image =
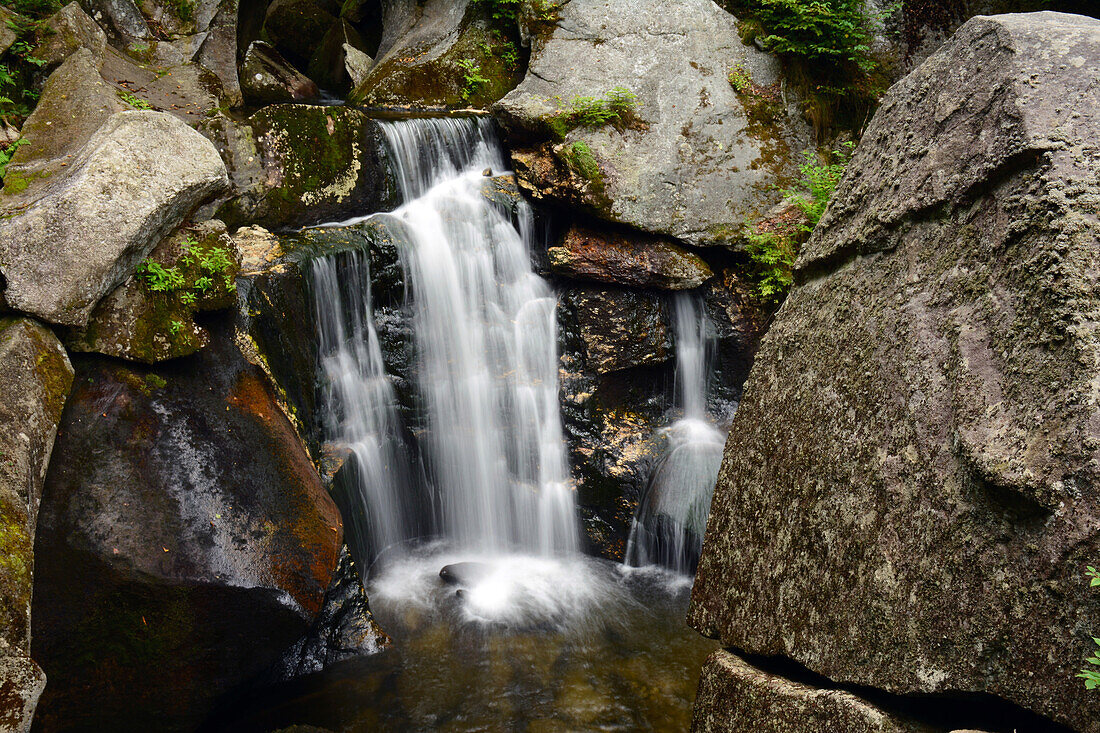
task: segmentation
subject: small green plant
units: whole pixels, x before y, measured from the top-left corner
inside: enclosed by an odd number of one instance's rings
[[[797,241],[787,234],[772,232],[760,232],[749,230],[745,233],[748,241],[746,250],[756,270],[756,292],[759,298],[766,302],[776,302],[782,300],[793,283],[793,267],[797,254]]]
[[[1076,676],[1084,681],[1084,685],[1087,690],[1092,690],[1100,688],[1100,671],[1086,667],[1079,672]],[[1090,580],[1089,587],[1094,588],[1100,586],[1100,572],[1094,566],[1087,566],[1086,573]],[[1094,654],[1086,659],[1087,664],[1100,668],[1100,653],[1094,652]],[[1100,638],[1092,637],[1092,641],[1100,648]]]
[[[805,231],[810,231],[820,220],[839,182],[850,159],[856,143],[848,141],[842,144],[841,147],[831,152],[826,163],[822,164],[817,155],[811,151],[803,151],[804,161],[799,169],[802,177],[801,186],[783,191],[785,197],[801,209],[811,222]]]
[[[487,10],[494,19],[514,22],[518,21],[519,14],[522,10],[522,0],[474,0],[472,5]]]
[[[171,335],[176,335],[183,327],[183,323],[177,320],[172,319],[169,324],[168,330]]]
[[[159,263],[148,259],[138,265],[134,273],[143,281],[152,292],[159,292],[166,293],[175,291],[183,288],[186,280],[177,267],[164,267]]]
[[[19,137],[5,149],[0,151],[0,179],[4,178],[7,166],[10,162],[14,155],[16,150],[21,146],[27,143],[25,138]]]
[[[123,101],[135,108],[141,110],[147,110],[152,109],[152,106],[145,100],[137,96],[130,92],[122,90],[118,90],[117,94]]]
[[[464,71],[463,81],[464,85],[461,94],[462,98],[468,102],[483,88],[485,84],[489,83],[490,79],[480,74],[480,65],[474,61],[469,59],[463,59],[457,62],[459,67]]]
[[[617,86],[606,93],[604,97],[576,96],[572,99],[569,110],[559,114],[553,122],[553,126],[566,131],[572,127],[580,126],[596,128],[625,122],[637,105],[637,95],[625,87]]]
[[[179,298],[181,302],[185,305],[193,305],[196,301],[196,295],[192,292],[188,291],[184,291],[179,294]]]
[[[770,222],[766,228],[747,224],[744,232],[747,253],[755,269],[756,293],[760,299],[769,303],[777,303],[783,299],[793,283],[793,268],[800,247],[821,219],[849,161],[854,144],[849,142],[830,153],[826,162],[822,163],[817,154],[811,151],[804,152],[804,162],[800,167],[801,178],[800,185],[782,191],[785,199],[796,206],[805,215],[805,221],[797,225]]]
[[[728,77],[729,82],[736,92],[740,93],[744,93],[750,90],[753,85],[753,79],[750,71],[744,65],[744,61],[738,61],[736,65],[730,71]]]
[[[209,276],[203,276],[196,279],[194,286],[196,289],[204,293],[213,287],[213,282]]]

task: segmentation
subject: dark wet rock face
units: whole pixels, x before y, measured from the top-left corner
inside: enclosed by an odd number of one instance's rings
[[[583,226],[573,226],[566,232],[558,243],[548,251],[552,271],[565,276],[643,288],[662,288],[672,290],[692,289],[701,285],[713,274],[703,259],[670,241],[622,231],[605,231]]]
[[[1097,375],[1100,250],[1097,75],[1100,71],[1100,21],[1051,13],[974,18],[923,65],[893,88],[868,128],[838,194],[797,263],[799,281],[764,338],[726,447],[690,612],[692,626],[750,654],[784,655],[831,679],[904,694],[988,693],[1080,730],[1100,731],[1100,698],[1086,694],[1073,674],[1084,665],[1100,622],[1100,597],[1089,589],[1083,570],[1100,555],[1100,417],[1094,396]]]
[[[391,640],[374,621],[362,582],[348,549],[344,545],[330,587],[326,592],[321,610],[306,636],[294,645],[284,656],[277,668],[277,678],[284,680],[318,672],[335,663],[380,652],[391,644]]]
[[[29,726],[46,677],[30,656],[32,583],[35,564],[33,552],[40,498],[60,416],[73,379],[73,369],[59,341],[50,331],[28,318],[0,318],[0,492],[0,681],[0,728],[24,732]]]
[[[342,535],[339,515],[291,426],[279,410],[262,373],[243,359],[225,328],[215,328],[210,345],[195,356],[148,371],[94,358],[80,359],[75,389],[66,407],[44,493],[36,547],[33,651],[51,682],[38,709],[41,730],[194,729],[217,698],[264,672],[308,629],[321,608],[335,568]]]

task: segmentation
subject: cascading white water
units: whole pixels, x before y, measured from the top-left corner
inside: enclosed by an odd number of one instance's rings
[[[405,279],[416,356],[415,389],[423,414],[418,415],[419,441],[427,476],[438,503],[435,533],[447,539],[448,552],[476,553],[479,559],[517,552],[552,558],[569,556],[578,550],[577,524],[559,411],[556,296],[531,267],[534,223],[532,210],[520,200],[514,214],[491,202],[483,191],[486,168],[499,173],[506,160],[487,119],[415,119],[382,124],[404,204],[395,211],[329,226],[356,227],[369,219],[388,234],[399,254]],[[370,281],[365,254],[343,254],[316,261],[313,270],[324,365],[329,385],[330,433],[353,447],[359,472],[361,498],[373,545],[381,549],[417,535],[408,515],[409,469],[397,419],[396,395],[385,370],[371,314]],[[355,299],[350,309],[342,300]]]
[[[699,554],[715,483],[721,463],[725,437],[706,415],[707,385],[709,376],[708,351],[708,323],[701,299],[693,293],[677,293],[674,297],[674,335],[676,355],[676,399],[683,416],[663,431],[669,442],[668,448],[655,470],[633,521],[626,552],[626,564],[635,567],[658,565],[691,574]]]
[[[368,254],[361,251],[351,251],[333,257],[319,258],[311,263],[312,288],[325,389],[323,400],[327,435],[346,447],[355,456],[356,488],[363,511],[348,519],[358,525],[356,535],[369,539],[370,548],[363,548],[363,552],[374,555],[409,538],[416,531],[411,516],[408,462],[400,430],[395,389],[386,373],[371,307],[371,283]]]

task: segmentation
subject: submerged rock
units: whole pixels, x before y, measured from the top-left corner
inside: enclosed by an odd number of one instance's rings
[[[641,288],[652,287],[673,290],[691,289],[699,286],[713,274],[702,258],[669,241],[617,231],[598,230],[582,226],[573,226],[565,234],[559,243],[549,250],[551,269],[556,273],[577,278],[594,280]]]
[[[941,49],[890,91],[862,139],[832,204],[796,264],[798,281],[763,341],[728,440],[688,617],[693,627],[747,653],[786,656],[831,679],[909,695],[987,693],[1083,731],[1100,731],[1100,698],[1084,693],[1075,673],[1086,665],[1100,621],[1100,596],[1090,589],[1083,569],[1100,557],[1100,415],[1094,396],[1100,358],[1098,172],[1100,21],[1053,13],[974,18]]]
[[[8,306],[66,326],[83,326],[98,301],[126,278],[136,264],[194,208],[227,187],[225,167],[213,146],[203,137],[170,115],[148,111],[119,112],[108,119],[73,159],[65,174],[56,174],[35,189],[33,197],[10,201],[6,195],[0,199],[0,270],[6,283],[2,295]]]
[[[492,567],[488,564],[477,562],[460,562],[445,566],[440,570],[439,577],[445,584],[466,586],[479,582],[492,572]]]
[[[262,373],[243,359],[225,328],[213,329],[211,346],[194,356],[147,371],[102,359],[80,359],[76,387],[66,407],[44,492],[36,549],[33,652],[51,680],[38,711],[44,729],[195,729],[219,697],[267,670],[314,623],[331,582],[341,542],[340,517],[289,422],[280,411]]]
[[[594,0],[572,0],[559,6],[560,17],[551,34],[534,37],[529,70],[523,82],[492,108],[513,142],[514,169],[530,195],[580,206],[599,217],[697,245],[737,245],[745,218],[761,216],[782,197],[777,189],[796,172],[798,150],[809,146],[809,132],[804,122],[785,108],[779,61],[741,42],[735,19],[709,0],[632,0],[626,4]],[[780,101],[763,117],[746,108],[726,77],[737,64]],[[636,104],[615,124],[602,124],[591,116],[570,116],[596,99],[605,99],[617,87],[636,95]]]
[[[51,332],[30,319],[0,317],[0,493],[0,680],[0,722],[6,730],[28,731],[39,695],[44,687],[46,677],[30,657],[31,625],[31,597],[35,560],[33,553],[40,499],[61,413],[73,379],[73,369],[61,344]]]

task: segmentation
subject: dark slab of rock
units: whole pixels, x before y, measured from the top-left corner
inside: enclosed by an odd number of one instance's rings
[[[1085,694],[1075,674],[1095,648],[1090,637],[1100,628],[1100,596],[1089,589],[1083,569],[1100,555],[1100,410],[1094,397],[1098,373],[1100,302],[1095,284],[1100,265],[1100,156],[1094,143],[1100,133],[1100,21],[1052,13],[974,18],[931,58],[892,89],[870,125],[832,204],[798,262],[799,285],[787,299],[762,343],[729,437],[688,618],[694,627],[748,653],[786,656],[831,679],[905,694],[988,693],[1081,731],[1100,731],[1100,698]]]
[[[702,258],[670,241],[624,231],[595,229],[583,226],[572,226],[557,244],[549,250],[551,269],[556,273],[570,277],[643,288],[660,288],[672,290],[692,289],[701,285],[714,274]]]
[[[285,680],[318,672],[335,663],[354,658],[377,654],[390,646],[391,640],[374,621],[360,576],[346,545],[341,550],[338,564],[320,612],[308,633],[288,651],[278,665],[278,679]]]
[[[73,379],[73,369],[62,345],[50,331],[28,318],[0,317],[0,495],[0,668],[0,723],[8,730],[28,731],[38,698],[45,684],[45,675],[30,657],[32,584],[35,563],[33,553],[40,499],[61,413]]]
[[[312,0],[274,0],[267,9],[264,25],[264,33],[275,47],[294,62],[304,69],[327,32],[337,21],[335,16],[319,2]]]
[[[261,41],[256,41],[249,45],[240,73],[242,92],[245,99],[251,103],[262,105],[286,101],[315,99],[320,95],[317,85],[287,61],[272,47]]]
[[[340,517],[294,430],[279,409],[264,374],[244,360],[226,328],[213,328],[210,346],[194,356],[168,363],[151,371],[100,358],[80,358],[75,390],[66,406],[44,492],[36,548],[33,652],[51,681],[37,711],[43,730],[194,729],[218,698],[263,673],[308,630],[322,608],[342,543]]]

